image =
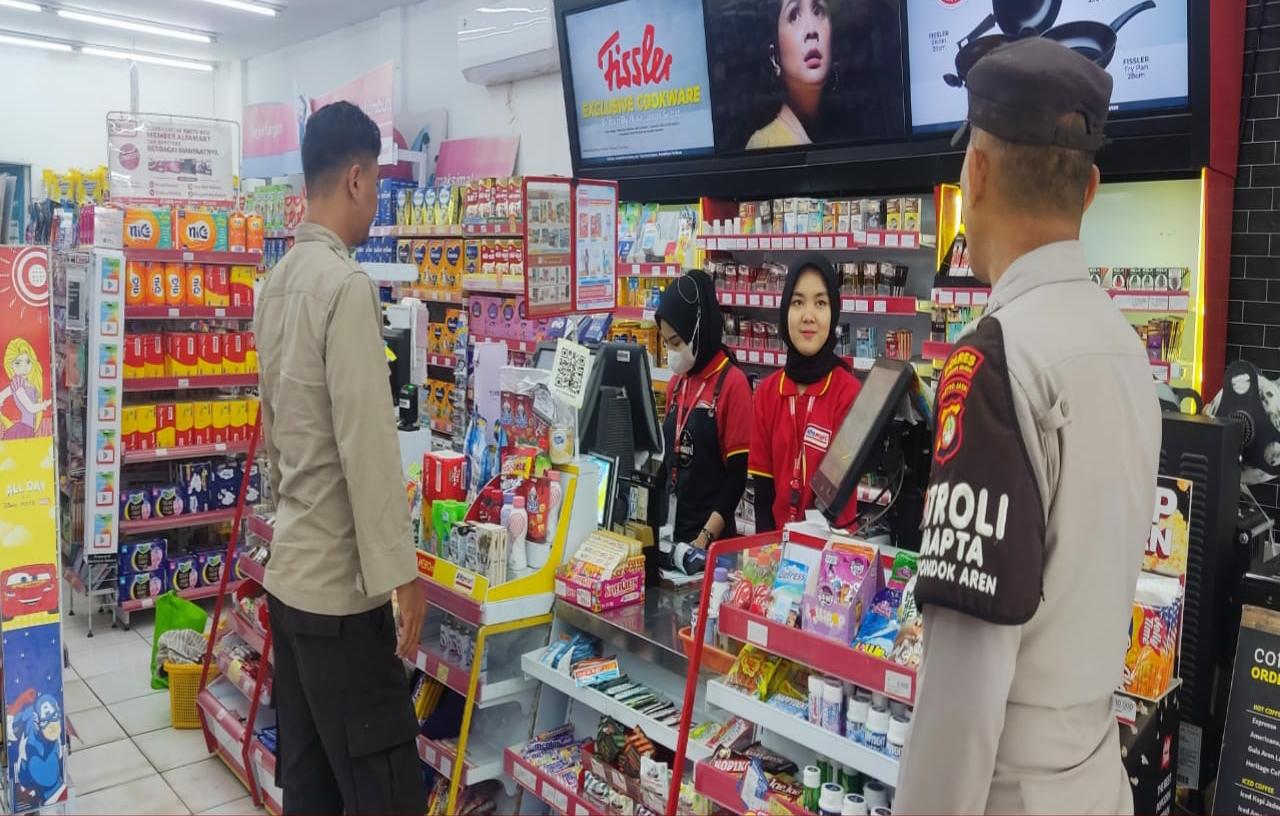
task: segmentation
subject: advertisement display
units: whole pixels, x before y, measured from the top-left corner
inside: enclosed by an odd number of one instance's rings
[[[719,153],[900,138],[905,135],[905,123],[899,4],[894,0],[705,0],[714,123],[717,149]]]
[[[617,229],[618,188],[615,182],[582,180],[577,183],[575,194],[575,292],[574,296],[575,312],[612,311],[616,303]]]
[[[1063,43],[1107,69],[1114,81],[1112,104],[1115,111],[1175,108],[1188,104],[1188,9],[1186,1],[1113,0],[907,0],[907,48],[911,87],[911,117],[913,132],[946,131],[962,121],[968,108],[964,79],[972,65],[993,48],[1018,36],[1043,36]]]
[[[123,255],[117,251],[97,249],[94,253],[89,279],[93,292],[88,348],[89,378],[85,470],[85,552],[91,561],[103,557],[114,559],[119,543],[118,516],[120,473],[122,447],[120,435],[123,388],[124,323],[123,316]]]
[[[1280,710],[1280,612],[1245,604],[1242,612],[1220,758],[1220,763],[1212,813],[1263,814],[1280,812],[1280,746],[1275,735],[1277,730],[1277,714]]]
[[[167,115],[114,112],[107,115],[108,155],[111,196],[114,202],[124,204],[159,203],[181,201],[217,206],[231,206],[234,202],[234,163],[235,123],[219,120],[176,117]]]
[[[546,317],[573,312],[572,265],[572,215],[573,199],[572,182],[567,179],[527,178],[525,182],[525,263],[526,311],[528,317]]]
[[[0,306],[7,318],[0,323],[0,555],[0,646],[3,652],[6,753],[10,812],[21,813],[55,805],[67,799],[59,596],[57,485],[53,431],[53,366],[50,327],[50,261],[47,247],[0,247]]]
[[[579,151],[584,165],[712,153],[714,142],[702,3],[697,0],[625,0],[565,15],[569,69],[575,102]]]
[[[245,105],[242,116],[242,167],[244,175],[250,177],[263,177],[301,172],[301,138],[307,115],[305,107],[273,102]]]
[[[310,107],[312,113],[333,102],[343,100],[356,105],[372,119],[378,127],[382,140],[382,154],[387,154],[394,144],[394,64],[389,61],[347,82],[330,92],[311,98]]]

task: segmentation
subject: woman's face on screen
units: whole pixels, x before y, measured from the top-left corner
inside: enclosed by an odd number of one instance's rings
[[[778,65],[783,81],[788,84],[821,85],[826,81],[831,66],[831,22],[829,17],[827,0],[782,0],[778,21],[777,41],[778,45]]]

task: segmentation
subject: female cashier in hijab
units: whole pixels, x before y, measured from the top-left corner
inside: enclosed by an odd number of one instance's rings
[[[675,508],[672,552],[663,552],[665,565],[692,574],[705,568],[705,551],[716,538],[736,535],[734,516],[745,487],[752,406],[751,389],[743,372],[736,366],[722,340],[723,323],[712,279],[702,270],[692,270],[671,283],[664,292],[655,314],[666,349],[669,365],[675,376],[668,387],[669,403],[664,428],[665,456]]]
[[[817,255],[804,258],[790,268],[782,293],[779,332],[788,350],[786,366],[760,383],[755,394],[749,465],[755,488],[756,532],[776,530],[789,521],[803,520],[806,510],[815,506],[811,480],[860,388],[860,383],[834,351],[840,306],[839,282],[834,268],[826,258]]]

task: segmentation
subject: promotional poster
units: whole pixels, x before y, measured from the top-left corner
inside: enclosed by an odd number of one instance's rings
[[[905,136],[905,124],[899,0],[705,0],[717,150],[721,153],[898,138]]]
[[[182,201],[211,205],[230,205],[234,203],[233,170],[234,122],[144,114],[112,113],[107,116],[108,150],[112,200],[121,203],[134,204]]]
[[[1112,106],[1117,111],[1179,107],[1186,103],[1188,94],[1187,3],[1162,0],[1035,0],[907,0],[907,45],[911,90],[911,119],[914,132],[947,131],[964,119],[968,107],[963,77],[976,61],[994,47],[1016,36],[1039,35],[1062,42],[1106,69],[1113,78]]]
[[[688,0],[623,0],[617,3],[578,12],[565,17],[570,71],[575,102],[580,154],[584,165],[711,153],[714,143],[702,4]]]

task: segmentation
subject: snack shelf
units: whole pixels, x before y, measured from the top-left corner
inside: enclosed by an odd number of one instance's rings
[[[127,392],[245,387],[254,387],[258,385],[259,378],[257,373],[251,374],[214,375],[183,377],[127,378],[122,380],[123,390]]]
[[[931,341],[924,341],[922,345],[922,355],[925,360],[945,360],[949,355],[955,344],[943,341]]]
[[[219,591],[219,587],[215,585],[199,587],[194,589],[178,591],[178,596],[187,600],[200,600],[216,596]],[[148,598],[132,600],[123,600],[119,602],[118,608],[125,613],[154,608],[156,598]],[[239,586],[240,582],[232,581],[228,586],[228,591],[233,591]]]
[[[697,237],[697,248],[714,251],[827,250],[848,250],[865,248],[916,249],[923,247],[920,232],[884,230],[866,230],[837,233],[820,233],[733,235],[701,235]]]
[[[413,297],[425,301],[440,303],[462,304],[464,297],[461,290],[432,288],[413,286],[407,286],[400,289],[403,295]]]
[[[523,279],[510,283],[464,275],[462,281],[463,292],[474,293],[481,293],[507,295],[524,295],[524,283]]]
[[[615,317],[622,319],[644,320],[653,321],[655,317],[655,310],[651,308],[637,307],[616,307],[614,310]]]
[[[1190,295],[1186,292],[1163,290],[1146,291],[1142,290],[1107,289],[1108,293],[1117,307],[1124,311],[1171,313],[1186,312],[1190,310]]]
[[[265,567],[261,565],[244,555],[239,555],[237,562],[237,571],[256,583],[262,585],[265,578]]]
[[[836,640],[780,623],[739,608],[722,605],[718,625],[720,634],[755,646],[778,656],[789,659],[823,674],[833,676],[908,704],[913,704],[916,687],[916,670],[856,650]]]
[[[190,459],[216,455],[233,454],[241,454],[248,451],[249,441],[238,442],[230,442],[167,448],[156,448],[141,450],[125,450],[122,455],[122,463],[127,464],[172,460]]]
[[[977,287],[939,287],[932,289],[931,296],[932,302],[938,305],[949,306],[985,306],[992,290],[988,287],[975,286]]]
[[[914,297],[904,296],[846,296],[841,298],[841,309],[843,314],[861,314],[907,316],[918,314],[918,303]],[[721,305],[768,309],[781,308],[781,292],[721,290],[718,294],[718,299]]]
[[[458,359],[455,355],[441,354],[428,354],[427,359],[427,365],[451,368],[456,368],[458,364]]]
[[[178,262],[220,265],[258,266],[262,259],[262,251],[233,252],[221,251],[200,251],[172,249],[125,248],[124,253],[128,260],[146,262]]]
[[[210,319],[250,320],[254,317],[253,308],[218,307],[210,306],[165,306],[143,305],[126,305],[125,310],[125,320]]]
[[[246,523],[248,532],[267,542],[271,542],[273,538],[274,529],[271,521],[257,514],[253,514],[246,517]]]
[[[521,675],[513,678],[490,683],[483,680],[479,681],[476,693],[476,706],[482,710],[510,702],[521,702],[526,711],[530,708],[536,683]],[[419,647],[413,662],[416,668],[463,696],[467,695],[471,670],[449,662],[436,650]]]
[[[605,816],[606,811],[593,805],[574,790],[562,784],[525,760],[521,755],[523,744],[507,748],[504,752],[504,772],[510,778],[514,779],[515,783],[548,805],[553,812],[562,816]]]
[[[229,672],[230,662],[224,658],[220,657],[215,660],[219,671],[224,678],[235,687],[248,699],[252,700],[257,682],[257,678],[248,676],[242,672],[239,676],[239,680],[233,680]],[[264,682],[261,701],[262,705],[269,705],[272,683],[269,675]]]
[[[265,634],[251,621],[246,618],[237,605],[233,605],[229,613],[232,625],[232,631],[236,632],[249,646],[261,655],[266,652],[265,641]],[[268,655],[268,663],[273,665],[274,655]]]
[[[464,787],[495,779],[503,780],[504,784],[511,784],[508,779],[504,779],[503,753],[486,745],[474,737],[467,748],[468,760],[464,765],[461,783]],[[419,735],[417,739],[417,746],[420,759],[446,777],[452,778],[457,755],[454,750],[438,742]]]
[[[209,733],[212,737],[212,749],[246,787],[250,791],[254,790],[248,770],[245,766],[242,754],[245,735],[245,724],[223,704],[213,690],[212,684],[199,692],[196,702]]]
[[[639,726],[654,741],[672,750],[676,749],[677,729],[661,723],[590,687],[579,687],[573,678],[541,663],[540,658],[547,649],[543,648],[522,656],[521,665],[524,672],[545,684],[604,715],[612,717],[627,727]],[[691,740],[686,753],[693,759],[704,759],[712,753],[705,745]]]
[[[740,777],[712,766],[705,762],[698,762],[694,767],[694,787],[696,791],[722,807],[736,814],[744,814],[752,812],[742,799],[738,789]],[[766,800],[768,804],[767,813],[793,814],[797,816],[813,816],[799,803],[793,802],[784,797],[769,792]]]
[[[283,793],[274,783],[277,761],[275,755],[270,752],[255,734],[251,740],[249,750],[249,759],[253,764],[257,783],[257,791],[262,800],[262,808],[275,816],[279,816],[283,809],[280,803],[283,797]]]
[[[236,511],[232,509],[194,513],[138,520],[120,520],[119,527],[122,535],[136,534],[213,525],[234,520]],[[217,594],[216,587],[211,587],[212,594]]]
[[[854,770],[872,777],[896,788],[899,761],[773,707],[751,695],[737,690],[718,680],[711,680],[706,685],[707,703],[748,720],[770,731],[793,741]]]
[[[634,263],[618,262],[617,267],[617,277],[636,277],[672,279],[680,277],[683,273],[680,263]]]

